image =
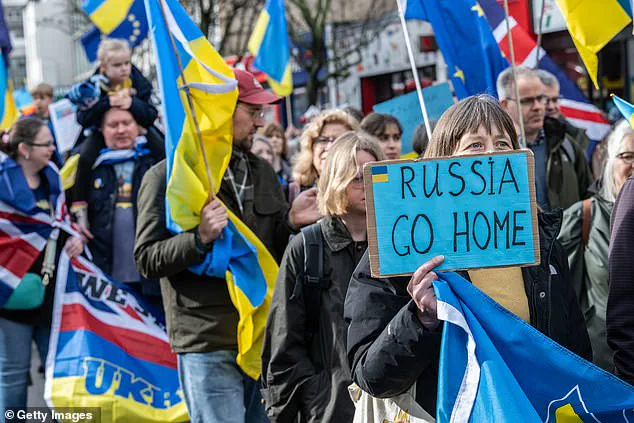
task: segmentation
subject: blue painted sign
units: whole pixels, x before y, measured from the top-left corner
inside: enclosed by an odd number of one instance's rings
[[[384,276],[410,274],[426,261],[437,255],[445,255],[445,260],[438,270],[532,265],[540,262],[535,193],[533,154],[527,150],[512,152],[415,161],[400,160],[368,164],[364,169],[364,179],[368,212],[368,231],[370,259],[373,276]]]
[[[402,154],[406,154],[413,151],[412,144],[412,137],[417,126],[423,123],[423,118],[417,94],[416,92],[412,92],[375,105],[373,108],[374,112],[390,114],[396,117],[399,121],[403,129],[402,140]],[[428,116],[430,120],[438,120],[443,113],[453,104],[453,99],[449,85],[447,82],[428,87],[422,90]]]

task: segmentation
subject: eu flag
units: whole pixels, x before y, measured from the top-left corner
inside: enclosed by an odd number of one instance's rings
[[[452,82],[456,95],[460,99],[473,95],[485,93],[496,96],[496,83],[497,75],[509,65],[507,60],[503,57],[482,9],[475,0],[407,0],[405,15],[406,19],[419,19],[428,21],[432,26],[437,42],[448,67],[448,75]]]
[[[255,57],[254,66],[269,76],[269,84],[275,93],[280,96],[286,96],[290,94],[293,88],[292,79],[290,46],[287,29],[287,24],[285,13],[284,0],[267,0],[265,5],[258,19],[248,44],[248,48]]]
[[[232,152],[232,118],[238,97],[237,84],[232,71],[183,8],[178,0],[145,0],[151,26],[161,95],[163,99],[166,137],[167,186],[166,193],[167,228],[176,233],[194,229],[200,222],[200,213],[210,196],[210,191],[218,192]],[[203,263],[189,269],[194,272],[225,278],[232,301],[240,316],[237,331],[238,351],[237,362],[244,372],[256,380],[260,375],[260,357],[265,326],[278,268],[277,263],[261,241],[231,210],[227,209],[230,222]],[[212,187],[208,181],[203,155],[207,156],[212,182]],[[191,110],[184,86],[188,87],[193,105]],[[200,130],[204,152],[200,148],[196,129]],[[193,113],[197,116],[198,129],[194,122]]]
[[[441,345],[437,410],[437,421],[468,422],[623,422],[634,421],[634,387],[586,361],[555,342],[505,309],[469,282],[454,273],[439,273],[440,280],[434,283],[437,300],[438,319],[445,321]]]
[[[101,33],[110,38],[126,39],[132,48],[141,43],[146,38],[148,31],[148,25],[143,0],[84,0],[82,7],[88,16]],[[83,39],[90,32],[81,37]],[[90,56],[87,50],[87,54],[90,60]],[[82,39],[82,44],[86,45]]]

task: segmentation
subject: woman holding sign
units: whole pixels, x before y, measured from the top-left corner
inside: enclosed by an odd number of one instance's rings
[[[348,328],[347,349],[353,380],[366,392],[376,397],[391,397],[405,392],[416,383],[415,401],[435,417],[440,344],[443,326],[436,316],[436,300],[432,284],[437,277],[433,270],[443,262],[444,257],[440,255],[421,265],[412,277],[374,278],[370,277],[370,264],[367,253],[361,260],[350,281],[344,312]],[[568,349],[587,359],[592,359],[592,354],[585,324],[569,279],[568,263],[561,247],[556,240],[562,217],[560,212],[538,214],[540,250],[542,262],[539,266],[483,269],[461,272],[463,276],[504,307]],[[493,98],[483,95],[464,99],[448,109],[438,122],[424,158],[433,158],[515,150],[519,149],[516,131],[512,121]]]
[[[325,217],[318,222],[303,229],[301,234],[293,238],[285,252],[278,276],[267,323],[262,356],[262,380],[267,412],[271,422],[296,422],[299,415],[302,422],[351,422],[355,410],[347,390],[351,382],[345,347],[346,328],[343,319],[343,305],[351,274],[367,248],[366,207],[362,172],[363,164],[384,159],[378,142],[366,135],[349,132],[338,138],[331,148],[322,171],[318,191],[318,206]]]

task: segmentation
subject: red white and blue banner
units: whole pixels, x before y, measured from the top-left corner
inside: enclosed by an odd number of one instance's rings
[[[170,349],[163,315],[124,285],[107,276],[91,262],[81,257],[72,260],[63,252],[58,267],[52,328],[46,373],[45,398],[50,408],[75,407],[100,407],[102,422],[188,422],[188,415],[178,377],[176,356]]]

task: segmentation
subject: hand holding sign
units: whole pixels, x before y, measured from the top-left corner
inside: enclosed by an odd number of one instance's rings
[[[417,316],[425,328],[432,330],[438,326],[436,296],[432,285],[433,281],[438,279],[437,275],[432,270],[442,263],[444,259],[444,256],[437,256],[425,263],[418,268],[410,280],[407,290],[417,306]]]

